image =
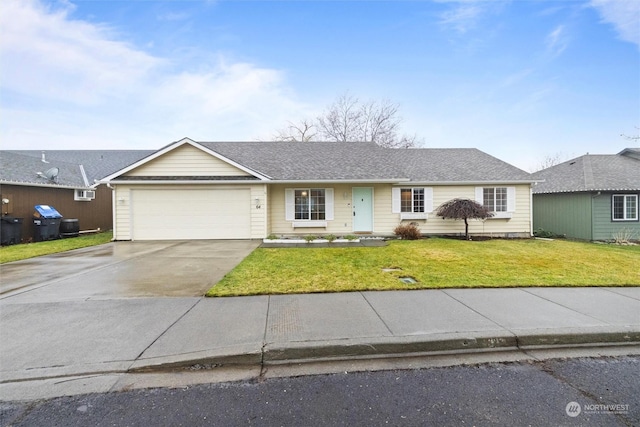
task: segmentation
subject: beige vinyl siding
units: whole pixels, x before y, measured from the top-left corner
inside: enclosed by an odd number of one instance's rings
[[[132,191],[149,190],[163,191],[163,189],[170,190],[208,190],[212,191],[219,190],[250,190],[250,238],[255,239],[261,239],[266,237],[267,214],[269,206],[266,195],[266,185],[262,184],[255,185],[239,185],[235,186],[227,185],[181,185],[165,186],[143,185],[115,185],[115,206],[114,210],[115,216],[115,225],[114,240],[131,240],[132,211],[131,196]],[[168,208],[174,209],[180,209],[180,206],[170,206],[170,201],[168,201]],[[259,209],[255,202],[256,197],[260,202]]]
[[[443,220],[430,212],[427,220],[400,220],[400,214],[392,212],[392,186],[388,184],[369,185],[365,184],[311,184],[294,185],[273,185],[269,187],[270,206],[269,211],[269,228],[268,233],[278,235],[333,234],[339,236],[353,233],[352,228],[352,187],[373,187],[374,210],[373,217],[373,235],[392,235],[395,227],[402,222],[416,221],[424,234],[456,234],[465,232],[463,221]],[[334,188],[334,221],[327,221],[327,227],[293,228],[292,221],[285,221],[285,188]],[[530,185],[519,185],[515,187],[516,199],[516,210],[509,219],[492,219],[484,221],[471,220],[469,229],[471,233],[476,234],[503,236],[508,235],[529,236],[531,231],[530,214]],[[454,198],[475,198],[475,185],[467,186],[433,186],[433,207],[435,211],[439,205]]]
[[[484,221],[474,220],[469,220],[469,230],[470,234],[495,235],[517,235],[526,236],[530,235],[531,229],[530,198],[530,185],[517,185],[515,189],[516,198],[515,211],[510,219],[489,219]],[[435,212],[441,204],[455,198],[462,198],[475,199],[475,186],[434,186],[434,213],[429,215],[428,221],[418,222],[423,233],[430,234],[451,234],[464,233],[464,221],[444,220],[436,216]],[[494,185],[498,187],[509,185]]]
[[[341,184],[340,185],[328,184],[300,183],[302,184],[284,185],[281,184],[269,186],[269,234],[284,235],[331,234],[339,236],[350,234],[352,230],[351,185]],[[334,220],[327,220],[327,227],[293,228],[292,221],[286,221],[285,202],[285,188],[334,188]]]
[[[114,211],[114,240],[131,240],[131,222],[130,224],[131,206],[130,202],[131,200],[130,186],[122,185],[115,186]]]
[[[250,174],[207,153],[188,144],[186,144],[167,153],[140,166],[125,174],[125,176],[249,176]]]
[[[261,239],[267,237],[268,233],[267,226],[267,214],[270,206],[268,198],[267,186],[263,184],[261,185],[254,185],[250,186],[251,192],[251,239]],[[258,198],[259,204],[255,203]]]

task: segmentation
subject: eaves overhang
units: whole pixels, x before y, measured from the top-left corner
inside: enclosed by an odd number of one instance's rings
[[[618,192],[618,193],[627,192],[637,193],[640,192],[640,188],[601,188],[599,189],[572,189],[554,190],[536,191],[534,190],[533,194],[558,194],[581,193],[598,193],[605,192],[609,193]]]
[[[310,178],[308,179],[286,180],[272,180],[267,183],[270,184],[303,184],[307,183],[328,184],[397,184],[409,182],[410,180],[406,178],[382,179],[314,179]]]
[[[0,185],[9,185],[31,187],[53,188],[58,189],[73,189],[71,190],[80,189],[88,189],[95,188],[98,184],[91,186],[84,186],[80,185],[76,186],[66,185],[53,184],[43,183],[25,182],[19,181],[21,182],[12,181],[0,180]]]
[[[218,180],[220,179],[212,180],[133,180],[129,179],[127,180],[121,180],[99,181],[98,182],[103,184],[114,185],[183,185],[187,184],[190,185],[209,185],[213,184],[217,185],[224,184],[246,185],[261,184],[266,184],[272,181],[265,181],[257,179],[251,180]]]
[[[445,186],[468,185],[517,185],[532,184],[544,182],[544,180],[495,180],[487,181],[476,180],[472,181],[410,181],[411,185],[434,186]]]

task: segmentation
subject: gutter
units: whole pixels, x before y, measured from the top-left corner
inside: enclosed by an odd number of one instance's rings
[[[91,189],[95,187],[89,186],[85,187],[81,185],[74,186],[66,185],[56,185],[39,183],[29,182],[20,182],[4,181],[0,181],[0,185],[13,185],[18,186],[41,187],[47,188],[68,189],[74,190],[79,189]]]
[[[426,185],[431,186],[444,185],[448,186],[459,185],[517,185],[530,184],[528,185],[544,182],[544,180],[517,180],[513,181],[505,180],[500,180],[498,181],[408,181],[412,184],[419,185]]]
[[[98,180],[97,184],[116,185],[127,185],[131,184],[142,185],[180,185],[187,184],[191,185],[216,184],[238,184],[242,185],[261,184],[272,182],[273,181],[253,180],[125,180],[121,181],[115,180]]]

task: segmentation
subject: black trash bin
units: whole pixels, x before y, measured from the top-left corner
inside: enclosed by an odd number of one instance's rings
[[[1,245],[8,245],[17,244],[21,243],[22,237],[22,230],[23,218],[19,218],[7,216],[1,217],[0,234]]]
[[[38,242],[43,241],[57,239],[59,238],[59,229],[62,216],[55,208],[47,205],[35,205],[36,210],[33,221],[35,230],[34,235],[34,241]]]
[[[79,223],[78,219],[68,219],[66,218],[61,220],[60,227],[59,232],[60,230],[60,237],[63,238],[78,237],[80,228],[79,227]]]

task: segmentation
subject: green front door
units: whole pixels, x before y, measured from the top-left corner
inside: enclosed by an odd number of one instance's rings
[[[353,205],[353,232],[373,232],[373,188],[367,187],[355,187],[352,189]]]

